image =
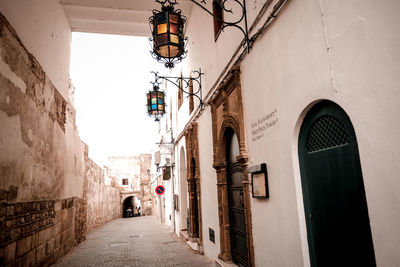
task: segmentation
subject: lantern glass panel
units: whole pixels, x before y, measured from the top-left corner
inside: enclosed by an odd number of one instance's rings
[[[178,34],[178,25],[174,24],[170,24],[170,33],[177,34]]]
[[[170,14],[169,17],[169,21],[173,23],[178,24],[178,16],[175,14]]]
[[[169,55],[169,51],[168,47],[169,47],[168,45],[164,45],[164,46],[159,47],[158,51],[159,55],[163,57],[167,58],[171,57]]]
[[[163,111],[164,109],[163,105],[158,105],[158,110]]]
[[[156,46],[159,46],[167,43],[168,41],[167,34],[164,34],[157,36],[155,40],[156,40],[155,43]]]
[[[158,25],[159,24],[166,23],[167,21],[167,15],[168,13],[163,12],[158,14],[157,15],[156,21]]]
[[[158,104],[163,104],[163,99],[158,98],[160,99],[158,99]]]
[[[164,97],[164,93],[162,92],[158,92],[158,96],[159,98],[163,98]]]
[[[153,104],[152,107],[153,110],[157,109],[157,105],[155,104]]]
[[[154,104],[158,103],[157,102],[157,99],[155,98],[153,98],[151,103]]]
[[[165,23],[163,24],[158,24],[157,27],[157,34],[162,34],[167,32],[167,24]]]
[[[179,40],[178,35],[175,35],[171,34],[170,37],[172,43],[179,44]]]
[[[174,57],[178,56],[180,52],[178,47],[174,46],[170,46],[170,57]]]

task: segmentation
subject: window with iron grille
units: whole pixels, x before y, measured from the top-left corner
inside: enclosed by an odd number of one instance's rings
[[[317,121],[316,120],[310,129],[307,138],[307,153],[315,152],[340,146],[346,145],[350,143],[350,138],[346,128],[340,121],[335,118],[331,116],[321,116]]]

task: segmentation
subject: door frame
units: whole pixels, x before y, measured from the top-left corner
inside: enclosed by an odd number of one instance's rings
[[[197,221],[198,231],[197,233],[192,231],[194,229],[188,229],[188,233],[189,237],[195,239],[201,248],[203,244],[202,227],[201,186],[200,179],[201,179],[200,168],[199,152],[198,133],[198,123],[194,120],[184,132],[185,136],[186,148],[186,160],[187,182],[189,198],[188,201],[189,212],[188,216],[190,220],[190,225],[196,224],[196,219],[192,211],[195,207],[195,202],[197,202]],[[193,168],[192,159],[195,163],[195,167],[193,171]]]
[[[213,166],[216,171],[217,175],[218,212],[219,216],[220,240],[220,252],[218,257],[224,261],[232,261],[230,238],[229,210],[228,201],[227,175],[226,148],[226,130],[232,129],[238,140],[240,153],[237,159],[243,170],[243,192],[245,216],[246,228],[246,238],[248,250],[248,266],[254,266],[254,255],[251,212],[250,193],[249,189],[250,183],[248,176],[248,156],[245,133],[240,76],[240,70],[239,66],[235,66],[230,70],[223,83],[220,84],[217,92],[208,103],[211,107],[213,140]],[[234,102],[234,106],[229,104]]]
[[[292,153],[293,175],[295,187],[297,208],[301,247],[303,259],[303,266],[311,266],[310,258],[311,259],[309,242],[308,237],[308,233],[306,221],[305,208],[302,179],[300,166],[299,149],[299,141],[301,128],[309,112],[313,107],[321,102],[326,101],[331,102],[336,105],[343,110],[345,114],[349,117],[349,121],[353,128],[353,130],[356,140],[358,141],[356,129],[348,113],[344,108],[333,100],[324,98],[319,98],[321,99],[316,99],[310,102],[305,106],[304,105],[295,124],[292,139]],[[357,141],[357,149],[359,156],[361,173],[363,173],[361,158],[359,149]],[[367,204],[368,208],[368,200],[367,196],[365,196]],[[364,184],[365,195],[366,193],[366,189]],[[372,228],[371,229],[371,235],[373,235]]]

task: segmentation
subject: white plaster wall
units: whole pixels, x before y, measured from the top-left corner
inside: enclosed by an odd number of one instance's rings
[[[329,67],[326,51],[325,40],[318,14],[319,7],[317,1],[292,1],[275,23],[262,38],[255,43],[251,54],[247,56],[242,65],[242,88],[250,165],[267,163],[270,193],[270,199],[266,200],[251,199],[252,210],[255,266],[296,266],[307,265],[308,255],[308,248],[306,243],[306,235],[303,241],[303,253],[300,232],[297,201],[303,201],[297,197],[293,176],[292,161],[293,123],[299,115],[300,111],[293,109],[298,105],[305,102],[302,98],[309,92],[315,97],[329,93],[330,86]],[[250,127],[259,119],[271,113],[276,115],[271,117],[268,122],[276,122],[275,126],[271,126],[263,132],[263,136],[258,140],[252,141],[257,136],[251,133],[259,126]]]
[[[179,209],[176,213],[175,221],[176,225],[175,233],[179,236],[182,229],[186,229],[187,228],[186,224],[188,203],[187,193],[186,162],[186,156],[185,139],[183,136],[175,147],[176,148],[175,155],[176,160],[175,161],[175,181],[176,189],[175,194],[178,194],[178,203]],[[183,148],[183,157],[181,157],[181,151]]]
[[[393,10],[398,10],[399,4],[392,1],[381,3],[370,1],[360,3],[356,1],[337,2],[327,1],[293,1],[260,42],[255,43],[252,53],[258,57],[248,56],[242,64],[243,89],[248,140],[250,156],[254,163],[266,162],[269,168],[271,199],[266,201],[253,200],[254,239],[256,263],[260,265],[291,266],[300,260],[298,253],[298,227],[294,223],[296,219],[296,205],[301,218],[298,222],[302,239],[302,251],[304,265],[308,265],[308,257],[300,181],[298,169],[297,142],[299,122],[295,127],[301,112],[312,102],[319,99],[330,99],[342,106],[351,118],[357,135],[377,262],[379,266],[395,266],[400,264],[400,258],[396,252],[399,248],[400,233],[394,225],[398,219],[400,199],[397,194],[400,184],[394,180],[399,170],[397,162],[399,145],[395,141],[400,135],[396,121],[399,114],[399,79],[395,72],[399,67],[399,34],[392,30],[396,25],[396,14]],[[270,112],[277,107],[278,124],[265,132],[264,137],[257,141],[252,142],[251,123]],[[253,88],[263,88],[260,90],[250,90]],[[297,186],[293,189],[293,180]]]
[[[398,74],[400,67],[400,33],[397,29],[400,3],[394,0],[376,1],[356,1],[301,0],[289,2],[269,29],[254,43],[253,48],[241,64],[243,97],[248,148],[251,165],[267,162],[269,174],[270,200],[251,200],[253,224],[253,232],[256,266],[309,266],[309,261],[297,151],[298,130],[309,105],[321,99],[329,99],[340,105],[347,113],[352,121],[357,135],[376,258],[378,266],[400,266],[400,231],[396,225],[400,218],[400,183],[398,179],[400,146],[397,141],[400,134],[398,119],[400,112],[400,78]],[[193,8],[187,31],[190,41],[189,46],[188,69],[202,68],[206,74],[203,85],[206,91],[210,89],[219,75],[226,60],[230,57],[238,37],[230,34],[231,44],[224,43],[223,39],[217,41],[225,44],[221,47],[213,42],[212,29],[212,20],[208,21],[200,9]],[[219,241],[218,222],[216,193],[215,172],[212,166],[211,118],[206,111],[198,118],[202,184],[202,208],[203,228],[206,256],[217,257],[207,242],[209,225],[215,225],[217,243]],[[276,110],[272,119],[277,123],[265,130],[261,139],[253,141],[252,123]]]
[[[173,230],[173,227],[171,219],[172,219],[173,206],[171,205],[172,199],[172,191],[171,180],[167,180],[169,181],[163,181],[163,182],[165,189],[164,197],[165,201],[165,225],[172,227],[169,229]]]
[[[63,97],[69,101],[68,95],[69,73],[70,55],[71,33],[70,27],[59,1],[53,0],[0,0],[0,12],[6,17],[17,33],[22,42],[29,52],[33,54],[39,62],[51,81],[63,96]]]
[[[200,167],[201,195],[201,207],[203,242],[204,250],[204,254],[211,259],[216,259],[220,251],[219,224],[218,210],[217,181],[216,170],[212,167],[213,163],[213,148],[212,131],[211,133],[212,126],[211,111],[209,105],[204,111],[202,116],[198,119],[198,132]],[[213,229],[215,233],[215,244],[209,240],[209,228]]]
[[[398,12],[400,5],[398,1],[389,0],[376,2],[371,0],[360,4],[356,1],[348,1],[345,6],[332,5],[329,1],[322,1],[321,8],[325,15],[326,30],[328,43],[332,48],[331,60],[334,85],[338,93],[343,92],[343,97],[341,101],[353,122],[357,137],[370,218],[376,258],[378,266],[400,266],[400,256],[398,252],[400,247],[400,231],[396,225],[400,218],[400,183],[398,177],[400,166],[398,162],[400,155],[400,146],[398,141],[400,134],[400,127],[398,121],[400,113],[400,78],[398,74],[400,69],[400,38]]]

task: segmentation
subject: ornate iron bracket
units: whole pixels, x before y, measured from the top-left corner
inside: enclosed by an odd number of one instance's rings
[[[216,16],[203,5],[207,5],[206,0],[200,0],[201,2],[200,3],[195,0],[189,0],[201,8],[217,20],[221,22],[222,22],[222,24],[221,31],[222,31],[227,27],[231,26],[236,28],[240,30],[243,34],[245,38],[245,42],[244,46],[247,50],[248,54],[250,51],[250,49],[253,42],[253,38],[249,38],[248,27],[247,19],[246,0],[232,0],[232,2],[234,2],[240,6],[242,10],[242,14],[239,19],[235,21],[227,22]],[[219,4],[223,11],[233,14],[232,9],[228,9],[225,4],[230,0],[222,0],[220,1],[216,1],[217,4]],[[245,26],[243,29],[239,24],[243,21],[244,21]]]
[[[160,84],[160,81],[164,80],[176,86],[180,90],[189,96],[193,96],[199,99],[200,103],[200,108],[203,109],[204,107],[204,103],[202,99],[202,85],[201,76],[205,74],[201,72],[201,68],[198,69],[200,70],[195,70],[191,72],[194,75],[190,77],[183,77],[163,76],[159,76],[158,72],[152,72],[155,76],[154,82],[151,83],[155,84],[154,83]],[[186,90],[192,85],[194,89],[194,84],[197,84],[197,90],[192,89],[194,90],[193,91],[192,93]],[[181,87],[179,84],[180,80],[182,85]]]

